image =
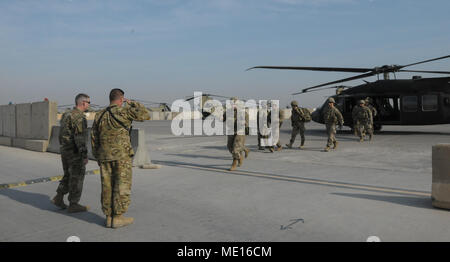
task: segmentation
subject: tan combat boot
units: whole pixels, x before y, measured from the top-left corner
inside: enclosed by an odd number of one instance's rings
[[[239,160],[238,161],[238,167],[241,167],[243,163],[244,159],[244,157],[241,153]]]
[[[238,160],[237,159],[233,159],[233,162],[231,168],[230,167],[229,171],[234,171],[235,170],[238,163]]]
[[[250,150],[248,149],[244,149],[245,153],[245,158],[248,158]]]
[[[361,136],[359,142],[364,142],[364,138],[362,137]]]
[[[57,193],[57,194],[51,201],[54,205],[62,209],[66,209],[67,207],[67,206],[64,202],[63,197],[64,199],[64,195],[62,194]]]
[[[272,154],[274,152],[274,148],[273,147],[269,147],[269,150]]]
[[[89,210],[89,206],[84,206],[80,205],[77,203],[71,203],[68,209],[69,214],[70,213],[85,212]]]
[[[301,149],[305,148],[304,147],[305,140],[303,140],[302,139],[301,144],[299,148]]]
[[[329,152],[330,148],[330,147],[327,146],[324,150],[324,152]]]
[[[334,146],[333,149],[337,149],[339,143],[337,142],[339,141],[335,141],[334,143],[333,141]]]
[[[117,228],[126,226],[131,224],[134,222],[134,218],[130,217],[124,217],[121,215],[115,215],[117,216],[113,216],[112,223],[112,228]]]
[[[106,228],[111,228],[112,226],[112,218],[111,216],[107,216],[106,218],[105,225]]]
[[[277,144],[277,148],[276,151],[281,151],[283,147],[282,146],[281,144]]]

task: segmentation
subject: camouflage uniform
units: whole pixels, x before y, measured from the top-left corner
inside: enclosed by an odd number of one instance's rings
[[[371,133],[373,122],[372,111],[367,107],[363,105],[361,107],[361,102],[360,105],[355,107],[354,108],[352,112],[352,116],[354,123],[354,127],[358,136],[359,136],[361,141],[363,140],[365,136],[365,132],[368,131],[369,136],[372,137],[372,131]]]
[[[245,134],[237,134],[237,125],[238,119],[237,110],[234,110],[234,134],[232,135],[228,135],[227,138],[227,147],[230,153],[232,154],[233,160],[239,160],[241,156],[242,152],[244,152],[248,150],[249,149],[245,147]],[[249,120],[249,116],[247,112],[245,112],[245,133],[248,133]],[[226,111],[224,114],[224,121],[226,121]]]
[[[63,177],[57,189],[57,193],[63,195],[69,193],[68,199],[70,203],[78,203],[80,200],[83,187],[85,172],[85,167],[84,160],[87,159],[87,149],[86,145],[87,137],[87,123],[85,115],[81,110],[74,108],[75,109],[65,112],[62,116],[60,122],[61,129],[60,130],[59,138],[61,157],[64,173]]]
[[[372,114],[371,124],[369,129],[366,130],[366,131],[369,135],[373,136],[374,130],[373,122],[375,118],[377,115],[377,111],[375,107],[371,104],[372,100],[372,99],[368,97],[365,101],[366,107],[368,107],[370,110]]]
[[[131,145],[129,131],[133,120],[140,121],[149,120],[150,116],[145,106],[137,102],[131,101],[122,107],[112,104],[109,106],[111,113],[105,109],[97,113],[93,124],[91,140],[94,157],[97,159],[101,172],[102,194],[101,193],[102,210],[106,216],[116,215],[117,216],[126,212],[130,203],[132,176],[132,157],[135,155]],[[119,121],[124,125],[122,126]]]
[[[305,113],[302,111],[307,109],[297,107],[293,107],[292,109],[291,120],[292,130],[290,142],[289,147],[293,147],[292,146],[295,141],[297,134],[300,134],[301,138],[301,147],[304,146],[305,141],[305,137],[304,132],[305,134]]]
[[[337,146],[337,141],[335,137],[336,133],[336,124],[339,124],[339,126],[342,126],[344,122],[343,117],[339,110],[335,107],[330,107],[329,104],[325,111],[324,116],[324,120],[328,137],[327,143],[326,150],[330,148],[333,144],[335,149]],[[335,99],[331,100],[334,104],[334,100]]]

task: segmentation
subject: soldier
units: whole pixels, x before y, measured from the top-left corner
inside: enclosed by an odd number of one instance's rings
[[[305,139],[305,123],[307,119],[306,113],[307,112],[303,111],[308,109],[300,108],[298,106],[298,102],[294,100],[294,101],[291,102],[292,110],[291,119],[292,131],[291,136],[290,143],[285,145],[289,148],[292,148],[292,146],[294,142],[297,135],[298,134],[300,134],[301,138],[301,144],[299,148],[301,149],[304,147]]]
[[[354,123],[354,127],[358,136],[359,136],[361,142],[365,141],[364,140],[366,130],[370,131],[369,132],[369,137],[371,141],[372,138],[371,127],[373,119],[372,116],[372,112],[369,108],[365,106],[365,102],[364,100],[360,100],[359,102],[359,106],[354,107],[353,111],[352,112],[352,116]]]
[[[374,105],[373,104],[373,99],[369,97],[368,96],[365,100],[365,103],[367,107],[371,110],[372,116],[370,128],[367,131],[368,134],[369,132],[369,140],[371,140],[373,136],[374,131],[374,127],[373,123],[375,118],[377,115],[377,111]]]
[[[340,124],[339,125],[341,129],[344,123],[343,117],[339,110],[335,107],[335,101],[333,98],[329,98],[328,101],[328,106],[325,111],[324,116],[324,120],[326,127],[327,134],[328,136],[327,145],[324,151],[327,152],[330,150],[331,145],[334,145],[333,149],[336,149],[338,145],[338,142],[335,137],[336,133],[336,124]]]
[[[260,123],[261,119],[260,118],[260,114],[264,115],[261,117],[265,117],[267,121],[267,128],[270,128],[271,122],[271,115],[272,111],[270,110],[271,104],[268,100],[267,104],[259,108],[257,112],[257,120],[258,140],[258,149],[261,150],[265,150],[263,149],[265,148],[261,146],[261,141],[264,140],[268,141],[267,140],[269,137],[269,135],[262,135],[260,128]],[[269,145],[264,147],[270,149],[268,150],[273,153],[275,149],[273,145]],[[277,151],[281,150],[281,146],[279,140],[277,144],[278,148]]]
[[[271,146],[270,151],[273,152],[274,150],[279,151],[283,150],[282,149],[282,147],[280,139],[280,134],[279,136],[276,145],[277,146],[276,150],[274,146]],[[279,111],[279,128],[280,130],[283,123],[282,118],[282,114],[281,110],[277,110]],[[271,122],[271,117],[272,111],[269,111],[268,120],[270,124]],[[277,104],[272,104],[272,109],[277,109]]]
[[[249,116],[247,112],[245,112],[245,119],[239,119],[238,108],[238,104],[239,102],[237,97],[234,97],[230,100],[234,103],[232,109],[234,113],[234,121],[233,125],[234,127],[233,134],[227,136],[227,147],[229,151],[232,155],[233,159],[232,165],[229,170],[233,172],[236,168],[236,166],[242,166],[244,159],[244,157],[247,158],[249,154],[249,149],[245,147],[245,136],[248,132],[247,131],[249,124]],[[239,120],[244,122],[245,126],[244,130],[238,130],[238,122]],[[224,112],[223,120],[226,121],[226,112]],[[241,109],[244,110],[244,108]]]
[[[71,110],[64,113],[60,121],[60,131],[59,138],[61,157],[64,173],[63,177],[57,189],[57,195],[52,199],[52,203],[63,209],[67,208],[63,199],[65,194],[69,193],[68,199],[70,204],[68,210],[69,213],[88,211],[89,207],[80,205],[78,203],[81,197],[85,173],[85,166],[88,162],[86,142],[87,140],[87,122],[84,113],[90,106],[90,97],[85,94],[78,94],[75,99],[76,106]]]
[[[106,217],[106,227],[118,228],[133,223],[134,219],[130,217],[124,217],[123,215],[128,209],[130,202],[132,175],[132,158],[134,155],[130,140],[130,134],[132,121],[142,121],[150,119],[150,115],[145,106],[137,102],[124,98],[124,92],[120,89],[112,89],[109,96],[110,104],[107,108],[97,113],[92,128],[92,133],[91,140],[93,153],[98,162],[101,172],[101,177],[102,191],[101,196],[102,210]]]

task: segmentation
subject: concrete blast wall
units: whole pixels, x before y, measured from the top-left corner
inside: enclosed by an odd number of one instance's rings
[[[3,130],[3,136],[10,137],[15,137],[16,135],[16,117],[15,112],[16,114],[16,109],[15,105],[5,105],[7,106],[3,106],[2,114]]]
[[[2,108],[6,107],[4,105],[0,105],[0,137],[3,136],[3,111],[4,109]]]
[[[25,104],[16,104],[16,137],[21,138],[25,138],[29,139],[32,138],[32,122],[31,103],[27,103]]]
[[[52,125],[53,126],[57,124],[57,104],[54,102],[45,101],[43,102],[37,102],[31,104],[32,119],[32,139],[38,139],[49,140],[50,138]]]

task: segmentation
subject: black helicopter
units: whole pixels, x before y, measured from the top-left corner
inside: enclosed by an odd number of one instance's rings
[[[385,65],[380,67],[370,68],[317,67],[277,66],[256,66],[246,70],[258,68],[267,69],[296,70],[327,71],[361,73],[363,74],[330,82],[303,89],[301,92],[291,94],[296,95],[313,91],[321,90],[327,88],[317,89],[321,87],[377,75],[378,80],[374,82],[369,82],[365,81],[365,84],[351,87],[345,86],[341,86],[327,87],[336,89],[336,95],[332,96],[336,101],[336,105],[342,113],[344,117],[344,124],[350,127],[354,126],[351,113],[358,100],[362,100],[371,97],[372,105],[377,109],[378,113],[374,120],[374,130],[381,130],[382,125],[419,125],[450,124],[450,77],[443,77],[423,78],[419,76],[415,76],[410,79],[396,79],[396,72],[430,73],[439,74],[450,74],[450,72],[442,71],[404,70],[403,68],[442,59],[449,58],[450,55],[440,57],[410,64],[404,65]],[[312,117],[313,121],[324,124],[323,116],[324,110],[327,105],[326,101],[322,106],[312,113]],[[380,74],[383,74],[383,80],[378,79]],[[389,79],[392,72],[395,79]]]

